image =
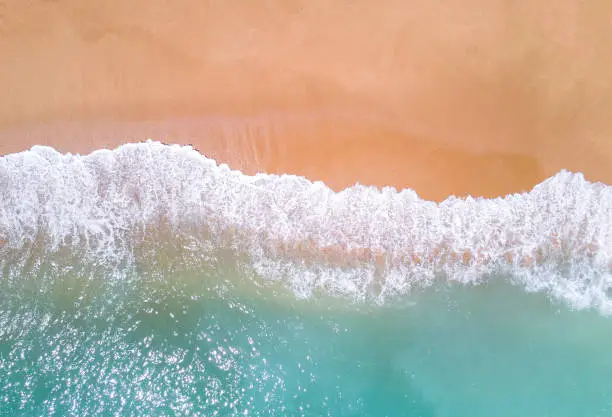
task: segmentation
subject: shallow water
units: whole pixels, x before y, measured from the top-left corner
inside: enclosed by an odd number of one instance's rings
[[[574,312],[542,295],[526,293],[518,287],[500,283],[477,286],[440,285],[382,306],[320,298],[297,300],[284,290],[250,284],[225,275],[163,276],[142,271],[118,280],[92,274],[76,278],[43,264],[45,272],[2,282],[0,309],[0,359],[1,415],[53,415],[58,416],[123,415],[400,416],[612,416],[612,389],[610,385],[612,330],[610,319],[591,311]]]
[[[338,194],[321,184],[290,176],[247,176],[216,164],[191,149],[148,143],[83,156],[65,155],[44,147],[0,158],[0,416],[166,415],[357,416],[612,416],[611,356],[612,218],[612,187],[587,182],[580,174],[562,172],[526,193],[493,200],[451,198],[440,204],[421,200],[414,192],[356,186]]]

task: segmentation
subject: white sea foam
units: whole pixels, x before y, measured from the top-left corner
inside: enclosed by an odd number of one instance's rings
[[[612,311],[612,187],[586,181],[582,175],[562,171],[528,192],[495,199],[450,198],[439,204],[422,200],[413,190],[380,189],[358,185],[336,193],[324,184],[289,175],[246,175],[210,160],[191,148],[151,142],[124,145],[114,150],[100,150],[86,156],[62,154],[49,147],[35,146],[30,150],[0,158],[0,257],[5,265],[20,253],[43,247],[44,254],[76,249],[105,262],[134,261],[136,248],[153,239],[170,239],[196,259],[213,259],[221,248],[247,260],[246,265],[262,279],[282,281],[299,296],[308,296],[317,291],[360,298],[373,297],[381,301],[442,279],[472,284],[505,277],[531,291],[544,291],[578,308],[596,307],[605,314]]]

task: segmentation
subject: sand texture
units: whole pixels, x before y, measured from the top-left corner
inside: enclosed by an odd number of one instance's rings
[[[612,4],[602,1],[562,0],[553,4],[527,1],[477,0],[404,1],[400,0],[279,0],[188,0],[173,2],[158,0],[87,2],[80,0],[0,0],[0,154],[16,152],[37,144],[49,144],[62,151],[83,152],[148,138],[194,145],[201,152],[249,173],[260,171],[295,173],[322,180],[337,189],[356,183],[412,187],[424,198],[440,200],[450,194],[494,196],[527,189],[563,168],[584,173],[588,179],[612,184]]]

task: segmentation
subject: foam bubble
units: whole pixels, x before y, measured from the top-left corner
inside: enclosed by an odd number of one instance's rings
[[[86,156],[62,154],[49,147],[35,146],[30,150],[0,158],[0,243],[0,256],[12,263],[37,248],[47,254],[67,251],[108,263],[137,262],[141,246],[160,247],[169,242],[195,260],[213,259],[228,251],[262,279],[282,281],[298,295],[306,297],[317,292],[383,301],[388,297],[404,294],[416,286],[428,286],[438,279],[476,284],[502,275],[532,291],[544,291],[578,308],[596,307],[605,313],[612,312],[609,290],[612,285],[612,187],[586,181],[583,175],[562,171],[525,193],[494,199],[451,197],[439,204],[420,199],[414,191],[357,186],[336,193],[324,184],[289,175],[244,175],[203,156],[189,147],[150,142],[124,145],[114,150],[100,150]]]

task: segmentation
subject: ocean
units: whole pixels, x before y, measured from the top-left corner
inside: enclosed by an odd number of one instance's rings
[[[149,141],[96,152],[86,156],[63,154],[42,145],[0,158],[0,416],[501,416],[612,416],[612,357],[608,352],[612,344],[612,187],[586,181],[581,174],[562,171],[527,192],[496,199],[449,198],[440,204],[423,200],[413,191],[357,186],[336,193],[324,184],[289,175],[245,175],[208,159],[192,148]]]

